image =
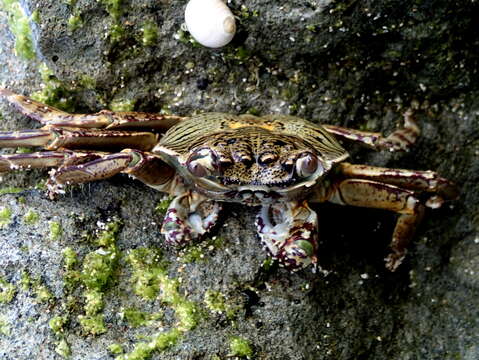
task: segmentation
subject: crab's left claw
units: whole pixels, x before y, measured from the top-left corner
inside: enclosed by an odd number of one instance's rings
[[[316,266],[317,262],[316,254],[317,248],[317,216],[315,212],[310,209],[306,201],[301,202],[289,202],[268,204],[263,206],[259,214],[257,215],[256,222],[258,234],[264,246],[274,259],[278,259],[280,264],[289,270],[294,271],[304,268],[311,264]]]
[[[211,229],[216,223],[221,207],[220,202],[212,201],[197,193],[187,192],[176,197],[171,203],[166,213],[161,230],[162,234],[165,236],[167,244],[178,246],[183,246],[199,238]]]

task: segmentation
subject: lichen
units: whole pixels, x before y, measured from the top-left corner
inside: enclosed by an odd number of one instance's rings
[[[253,350],[248,340],[238,336],[235,336],[230,338],[230,356],[246,357],[250,358],[253,354]]]
[[[8,23],[11,31],[15,38],[15,51],[17,55],[25,59],[30,60],[35,59],[35,52],[33,42],[32,32],[30,26],[30,20],[21,5],[20,1],[16,0],[0,0],[0,8],[3,8],[6,12],[8,16]]]
[[[25,215],[24,218],[24,222],[29,225],[32,225],[36,223],[39,219],[39,214],[34,211],[30,209]]]
[[[16,287],[11,283],[1,277],[0,278],[0,303],[8,303],[12,301],[16,293]]]
[[[0,229],[8,226],[11,222],[12,211],[7,207],[2,207],[4,208],[0,208]]]

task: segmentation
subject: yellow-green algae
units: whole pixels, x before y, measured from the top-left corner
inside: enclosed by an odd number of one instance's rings
[[[32,99],[55,107],[68,112],[75,112],[76,102],[74,96],[74,91],[70,88],[65,87],[63,83],[58,79],[50,68],[43,62],[39,67],[39,72],[43,82],[42,90],[35,92],[30,95]]]
[[[12,301],[16,293],[16,289],[14,285],[1,277],[0,278],[0,303],[8,303]]]
[[[13,194],[22,192],[24,190],[23,188],[13,187],[5,187],[0,189],[0,195],[7,194]]]
[[[24,222],[27,224],[32,225],[36,223],[39,219],[39,217],[38,213],[37,213],[31,209],[24,215]]]
[[[12,215],[12,211],[7,207],[2,207],[4,208],[0,208],[0,229],[5,227],[9,225],[11,222],[12,221],[11,217]]]
[[[108,106],[110,110],[118,112],[125,112],[132,111],[134,110],[135,102],[137,102],[133,99],[114,99]]]
[[[7,320],[4,316],[0,316],[0,334],[2,335],[9,336],[10,334],[10,325]]]
[[[116,243],[117,236],[120,230],[120,221],[115,221],[107,224],[104,229],[93,242],[100,248],[95,251],[88,253],[83,259],[81,275],[81,280],[86,289],[83,294],[85,298],[85,306],[84,304],[85,315],[79,315],[78,319],[84,331],[91,334],[96,335],[106,332],[103,315],[99,313],[104,308],[104,302],[103,298],[105,289],[111,280],[117,264],[119,256],[119,251],[117,250]]]
[[[68,28],[70,31],[74,31],[81,27],[83,23],[80,15],[76,15],[72,14],[68,19]]]
[[[66,316],[56,316],[52,318],[51,318],[49,322],[49,326],[52,331],[56,334],[58,335],[63,333],[64,331],[64,327],[67,323],[68,321],[68,317]]]
[[[49,236],[50,240],[58,240],[62,234],[63,231],[60,223],[55,221],[50,221],[49,224],[49,231],[50,229]]]
[[[249,341],[247,339],[237,336],[235,336],[230,338],[230,348],[231,356],[246,357],[250,358],[253,354],[253,350],[251,346]]]
[[[157,204],[154,211],[161,215],[165,215],[169,206],[173,199],[172,197],[168,197],[164,199],[163,199]]]
[[[25,59],[30,60],[35,59],[35,54],[33,42],[32,33],[30,26],[30,20],[18,0],[0,0],[0,10],[4,10],[8,16],[8,22],[10,30],[15,38],[15,50],[17,55]]]
[[[157,312],[155,313],[149,313],[133,308],[123,309],[120,313],[121,317],[127,321],[130,326],[135,327],[145,326],[150,325],[161,318],[162,318],[162,313]]]
[[[187,300],[179,291],[179,281],[168,276],[166,265],[162,259],[160,250],[156,248],[140,248],[132,250],[128,253],[127,259],[132,268],[132,277],[135,294],[147,300],[152,300],[158,297],[163,302],[174,309],[177,321],[176,327],[166,332],[159,333],[149,338],[149,342],[143,342],[137,343],[131,352],[118,356],[116,360],[140,360],[149,358],[153,352],[164,350],[176,344],[180,339],[183,333],[192,329],[198,324],[200,317],[198,309],[195,303]]]
[[[42,282],[40,278],[32,278],[27,270],[23,270],[21,274],[20,285],[23,291],[32,291],[36,298],[37,302],[44,303],[48,302],[54,299],[54,297],[49,288]]]
[[[144,46],[151,46],[155,44],[157,42],[158,38],[158,26],[153,22],[145,22],[142,27],[143,36],[142,38],[142,42]]]
[[[123,353],[124,351],[123,347],[119,344],[117,344],[116,343],[108,346],[108,350],[113,354],[115,355],[119,355]]]
[[[65,338],[61,338],[60,340],[55,343],[55,352],[64,358],[68,358],[71,354],[71,350],[70,347]]]

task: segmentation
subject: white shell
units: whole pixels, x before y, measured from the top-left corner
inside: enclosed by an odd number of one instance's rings
[[[212,48],[218,48],[224,46],[230,42],[234,36],[236,29],[235,19],[229,8],[220,0],[190,0],[185,9],[185,22],[188,30],[194,39],[204,46]]]

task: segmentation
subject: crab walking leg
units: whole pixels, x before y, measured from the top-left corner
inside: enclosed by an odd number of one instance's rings
[[[281,265],[293,271],[298,270],[312,264],[316,265],[317,261],[316,255],[317,247],[317,214],[309,208],[307,201],[300,202],[278,202],[262,206],[260,213],[257,215],[256,220],[257,231],[262,243],[273,258],[278,259]]]
[[[0,147],[35,147],[40,146],[48,150],[55,150],[61,148],[71,149],[118,150],[125,148],[133,148],[145,151],[151,150],[156,144],[158,140],[158,135],[150,132],[135,132],[88,129],[79,129],[45,128],[43,129],[0,132]]]
[[[425,204],[433,209],[442,206],[442,199],[452,200],[458,197],[458,189],[453,183],[446,179],[439,176],[436,172],[430,171],[420,171],[400,169],[395,169],[362,165],[355,165],[345,162],[338,165],[339,172],[344,176],[348,178],[363,179],[380,182],[397,186],[406,189],[431,193],[439,195],[439,197],[435,196],[431,197]]]
[[[50,173],[50,178],[47,184],[50,197],[58,193],[62,193],[65,185],[84,183],[108,178],[120,173],[126,173],[138,179],[148,185],[156,188],[160,190],[167,189],[170,185],[173,179],[174,171],[167,165],[154,155],[135,150],[127,149],[118,153],[98,155],[94,154],[95,158],[93,160],[74,164],[69,163],[57,169],[53,169]]]
[[[196,192],[186,191],[186,192],[174,198],[169,207],[165,216],[161,230],[166,239],[166,242],[170,245],[183,246],[192,241],[196,240],[207,232],[216,224],[219,213],[222,208],[221,204],[217,201],[213,201]]]
[[[404,127],[400,128],[396,130],[385,138],[381,133],[361,131],[332,125],[323,125],[324,128],[330,133],[342,138],[360,143],[376,150],[381,150],[385,149],[391,151],[407,151],[411,145],[413,145],[420,133],[420,129],[413,117],[413,113],[411,108],[404,113]]]
[[[396,186],[368,180],[356,179],[347,179],[333,184],[329,192],[324,200],[339,204],[390,210],[400,214],[395,227],[390,245],[391,252],[385,260],[387,268],[391,271],[395,271],[405,257],[407,250],[407,246],[414,235],[415,231],[421,220],[424,212],[424,205],[415,196],[414,192],[409,190],[400,188]]]
[[[48,127],[52,126],[57,127],[89,128],[106,129],[127,129],[131,130],[152,129],[163,132],[185,118],[173,115],[167,115],[139,112],[116,112],[104,110],[94,114],[71,114],[21,95],[16,94],[7,89],[0,88],[0,97],[4,98],[13,105],[23,114],[38,121]]]
[[[81,161],[86,157],[93,156],[89,153],[66,151],[48,151],[46,152],[38,152],[23,154],[16,154],[0,155],[0,173],[10,171],[37,168],[41,168],[58,167],[69,162]]]

